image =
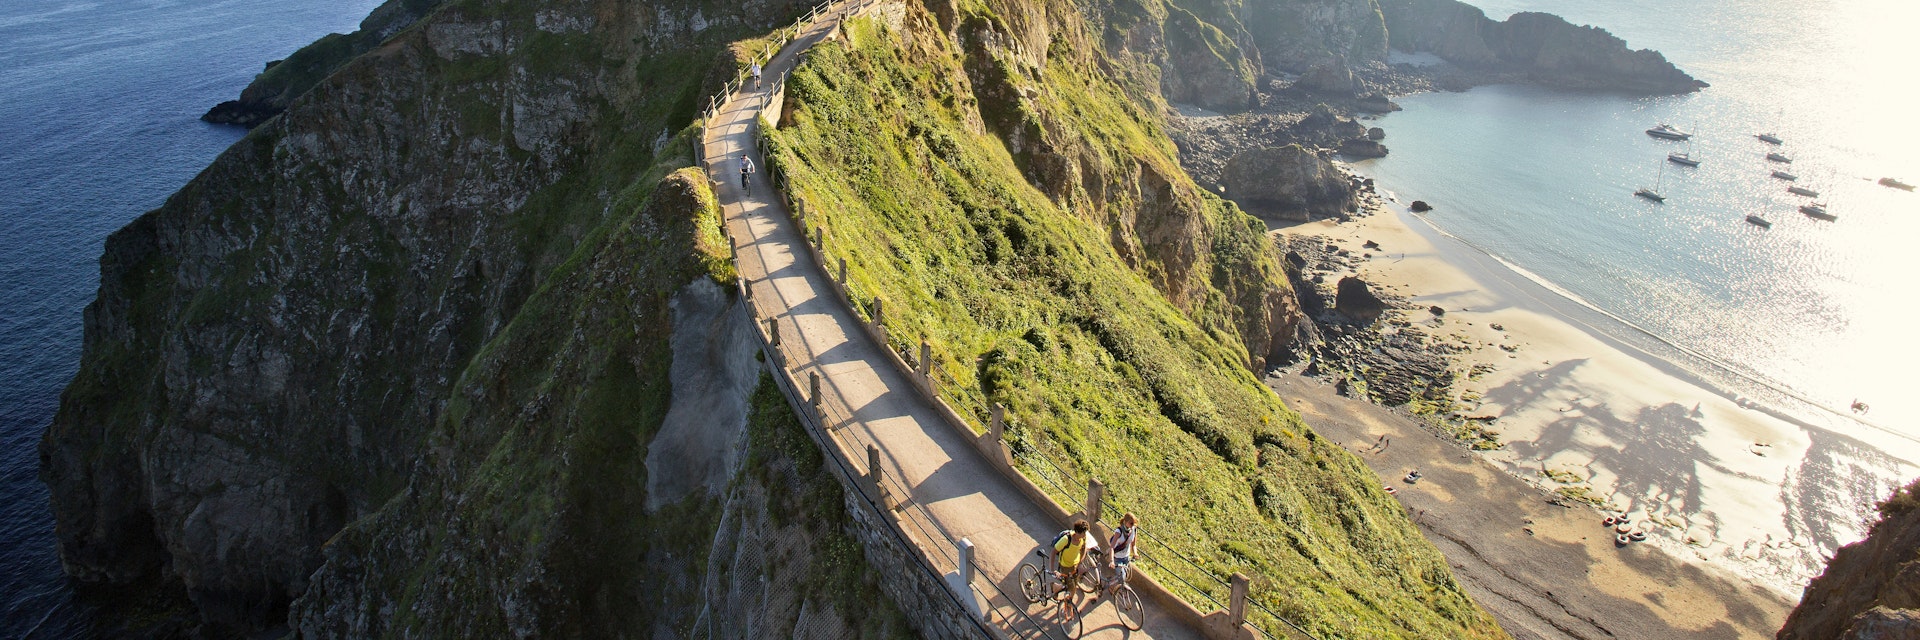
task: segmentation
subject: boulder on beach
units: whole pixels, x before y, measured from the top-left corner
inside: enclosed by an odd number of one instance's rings
[[[1432,208],[1429,204],[1421,200],[1414,200],[1410,206],[1410,210],[1417,213],[1430,211]]]
[[[1335,310],[1348,319],[1365,324],[1371,323],[1379,318],[1387,308],[1385,302],[1372,292],[1369,284],[1361,279],[1349,276],[1339,280],[1336,286]]]
[[[1237,154],[1227,162],[1223,175],[1227,197],[1257,215],[1286,220],[1301,220],[1337,215],[1355,203],[1356,192],[1344,175],[1332,162],[1298,145],[1282,147],[1261,148]]]
[[[1445,316],[1445,309],[1437,305],[1433,305],[1435,306],[1430,306],[1429,311],[1432,315],[1437,316]]]

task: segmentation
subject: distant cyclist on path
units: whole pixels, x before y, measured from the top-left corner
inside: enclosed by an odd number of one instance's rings
[[[744,193],[748,195],[751,195],[750,178],[755,171],[754,166],[750,159],[747,155],[743,154],[739,160],[740,183]]]

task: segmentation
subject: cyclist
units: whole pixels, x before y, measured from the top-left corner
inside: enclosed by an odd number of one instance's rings
[[[1076,581],[1080,573],[1081,563],[1087,548],[1087,534],[1089,526],[1085,520],[1077,520],[1073,523],[1071,531],[1065,532],[1054,542],[1053,547],[1062,591],[1072,595],[1061,600],[1061,611],[1063,618],[1070,619],[1076,609],[1074,605],[1079,591]]]
[[[751,191],[750,186],[750,177],[755,171],[753,164],[747,155],[743,154],[739,160],[740,183],[744,192],[750,195]]]
[[[1106,586],[1109,594],[1126,584],[1131,562],[1131,554],[1135,546],[1138,518],[1132,513],[1126,513],[1121,518],[1118,526],[1107,542],[1110,566],[1113,570],[1113,580]]]

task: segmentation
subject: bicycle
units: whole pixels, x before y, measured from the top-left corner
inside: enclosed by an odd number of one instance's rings
[[[1048,548],[1035,549],[1035,555],[1040,561],[1029,560],[1021,565],[1017,571],[1020,582],[1020,590],[1030,603],[1039,603],[1044,598],[1050,597],[1060,605],[1061,624],[1070,638],[1079,638],[1084,630],[1083,622],[1084,615],[1077,611],[1067,613],[1077,592],[1095,593],[1100,584],[1097,565],[1090,562],[1083,562],[1075,585],[1069,586],[1061,583]]]
[[[1133,631],[1139,631],[1144,625],[1146,614],[1143,602],[1133,588],[1122,580],[1117,569],[1108,580],[1100,584],[1101,590],[1105,592],[1113,602],[1118,616],[1126,628]],[[1096,548],[1088,551],[1095,562],[1104,562],[1107,554],[1104,550]]]

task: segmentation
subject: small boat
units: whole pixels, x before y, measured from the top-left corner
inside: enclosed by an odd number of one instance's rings
[[[1791,163],[1792,161],[1789,157],[1777,152],[1773,152],[1766,155],[1766,159],[1773,162],[1786,163]]]
[[[1689,153],[1685,152],[1674,152],[1667,155],[1668,161],[1673,163],[1691,167],[1698,167],[1701,161],[1691,158]]]
[[[1890,177],[1883,177],[1878,182],[1878,184],[1889,187],[1907,191],[1913,191],[1915,186]]]
[[[1659,187],[1664,175],[1664,164],[1661,164],[1657,175],[1655,187],[1651,188],[1643,186],[1633,193],[1634,195],[1648,200],[1654,202],[1663,202],[1667,198],[1658,192]]]
[[[1764,228],[1771,228],[1771,223],[1765,219],[1757,215],[1747,215],[1745,219],[1750,224]]]
[[[1649,129],[1644,132],[1648,135],[1657,138],[1673,140],[1686,140],[1690,138],[1692,134],[1687,133],[1665,123],[1661,123],[1654,128]]]
[[[1831,221],[1837,220],[1837,216],[1830,214],[1822,203],[1811,203],[1799,207],[1799,211],[1809,217],[1822,220]]]
[[[1818,191],[1797,186],[1789,187],[1788,192],[1797,195],[1812,197],[1817,197],[1820,195]]]
[[[1756,138],[1763,142],[1776,145],[1782,144],[1783,140],[1772,133],[1761,133],[1756,135]]]
[[[1793,181],[1797,180],[1797,176],[1793,174],[1784,171],[1775,170],[1770,174],[1774,178],[1789,181]]]

